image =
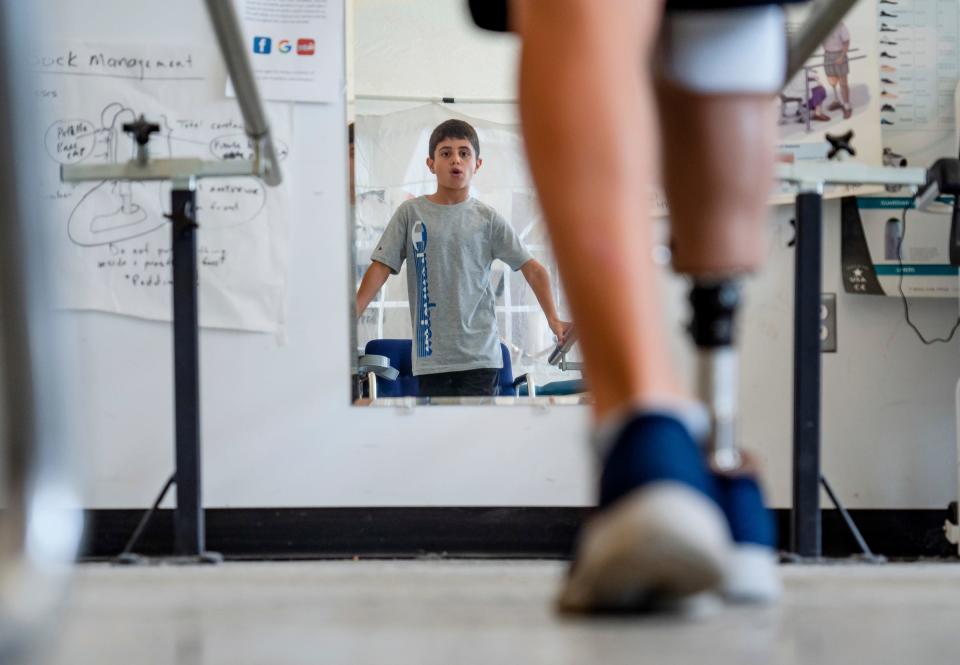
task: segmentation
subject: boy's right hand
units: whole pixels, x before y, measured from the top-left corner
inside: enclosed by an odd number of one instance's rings
[[[573,322],[563,321],[557,318],[548,320],[549,327],[556,337],[558,345],[562,345],[565,343],[573,328]]]

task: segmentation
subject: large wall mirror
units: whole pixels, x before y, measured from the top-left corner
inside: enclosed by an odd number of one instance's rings
[[[485,33],[473,27],[465,2],[442,0],[413,0],[401,3],[384,0],[354,0],[348,3],[348,98],[352,123],[351,252],[358,287],[392,215],[403,202],[437,192],[437,178],[427,166],[429,134],[440,123],[453,118],[466,121],[478,131],[482,163],[471,183],[469,195],[494,209],[504,218],[520,241],[549,274],[551,295],[561,317],[567,319],[568,311],[523,150],[516,100],[516,68],[520,45],[514,36]],[[496,404],[513,404],[534,394],[560,404],[578,404],[586,400],[579,365],[579,350],[575,344],[561,359],[556,354],[557,340],[534,293],[523,274],[499,260],[492,261],[487,285],[494,297],[496,323],[506,365]],[[411,313],[406,271],[417,269],[409,256],[398,273],[391,276],[356,321],[354,336],[358,357],[367,352],[404,354],[409,346],[378,346],[377,340],[413,340],[416,349],[416,305]],[[364,366],[354,382],[355,404],[391,404],[384,397],[422,398],[403,376],[395,380],[381,377],[372,403]],[[410,372],[410,362],[390,356],[402,375]],[[456,280],[457,275],[430,274],[430,280]],[[515,386],[509,379],[528,376],[533,389],[524,381]],[[450,403],[445,399],[430,399],[430,403]]]

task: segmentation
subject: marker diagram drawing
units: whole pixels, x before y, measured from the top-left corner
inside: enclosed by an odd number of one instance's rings
[[[148,234],[165,225],[169,207],[170,184],[103,181],[89,187],[70,212],[67,227],[68,238],[78,246],[96,246],[132,240]],[[98,124],[82,119],[59,119],[47,128],[43,139],[47,154],[58,164],[101,163],[123,163],[135,157],[136,149],[134,141],[122,131],[123,124],[137,120],[138,111],[119,103],[110,103],[102,109]],[[200,181],[198,188],[198,219],[207,228],[229,228],[255,221],[266,207],[266,190],[260,179],[249,177]],[[173,128],[165,115],[160,118],[161,133],[148,144],[152,158],[170,158],[178,155],[183,144],[189,153],[196,153],[197,146],[206,147],[205,159],[251,159],[253,152],[251,142],[243,132],[219,134],[207,141],[189,136],[222,128],[236,129],[231,121],[204,122],[191,120],[178,120],[179,128]],[[159,201],[161,214],[150,214],[147,198]],[[282,141],[279,145],[279,158],[283,162],[289,151]]]
[[[148,151],[150,159],[197,159],[205,161],[249,159],[254,154],[236,100],[224,98],[222,62],[216,49],[152,44],[126,45],[80,42],[58,42],[40,46],[34,92],[38,102],[37,146],[43,153],[38,204],[58,280],[57,305],[65,309],[93,310],[156,320],[171,320],[172,251],[169,219],[171,192],[170,182],[106,180],[74,183],[61,182],[61,166],[122,165],[137,157],[136,142],[122,127],[143,117],[161,128],[149,138]],[[290,200],[288,181],[272,189],[255,177],[197,178],[197,248],[201,326],[276,333],[286,321],[286,297],[289,249],[288,216]],[[289,172],[292,117],[288,105],[268,104],[266,109],[282,169]],[[152,63],[134,76],[122,63]]]

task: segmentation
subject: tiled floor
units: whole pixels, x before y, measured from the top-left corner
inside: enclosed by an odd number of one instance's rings
[[[105,565],[80,565],[59,634],[51,643],[50,661],[56,665],[223,665],[348,664],[354,665],[573,664],[696,664],[839,663],[848,665],[960,663],[960,564],[791,566],[783,568],[787,591],[783,602],[773,608],[708,608],[697,617],[643,617],[582,620],[556,616],[550,605],[564,566],[556,562],[437,561],[397,562],[230,563],[217,567],[118,568]]]

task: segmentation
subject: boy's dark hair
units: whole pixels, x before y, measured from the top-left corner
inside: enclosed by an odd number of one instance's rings
[[[437,145],[442,141],[446,139],[464,139],[470,141],[473,147],[476,157],[479,157],[480,150],[478,136],[475,129],[468,123],[464,121],[456,119],[452,119],[444,122],[437,126],[431,134],[429,141],[429,152],[428,157],[433,158]]]

